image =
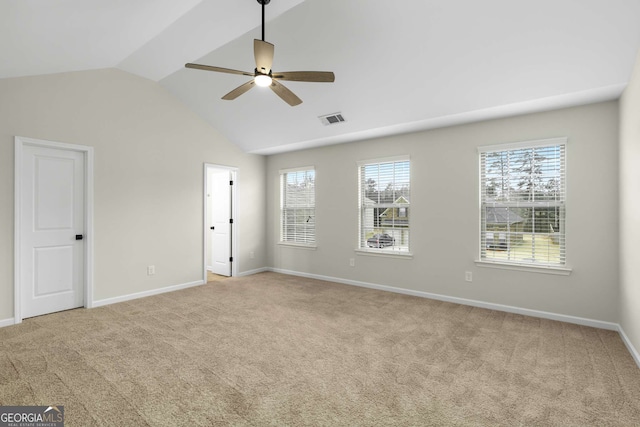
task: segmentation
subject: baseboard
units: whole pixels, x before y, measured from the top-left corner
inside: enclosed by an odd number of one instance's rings
[[[0,320],[0,327],[4,327],[14,325],[15,323],[15,318],[7,318],[9,319],[4,319]]]
[[[102,306],[123,302],[145,297],[176,291],[196,286],[203,285],[206,281],[200,280],[183,284],[170,286],[137,293],[94,301],[92,307],[95,308]]]
[[[559,321],[603,329],[618,331],[619,325],[614,323],[548,312],[528,309],[517,307],[449,296],[395,287],[339,278],[280,269],[270,268],[269,271],[285,274],[327,281],[385,291],[403,294],[437,300],[482,308],[540,318]]]
[[[638,367],[640,368],[640,354],[636,348],[633,345],[624,331],[622,327],[623,326],[618,325],[618,331],[624,343],[631,354]]]
[[[242,272],[238,273],[238,277],[248,276],[251,275],[269,271],[273,271],[273,270],[267,267],[263,267],[263,268],[256,269]]]

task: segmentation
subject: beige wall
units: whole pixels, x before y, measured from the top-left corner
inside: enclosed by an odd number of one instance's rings
[[[0,80],[0,240],[0,320],[13,317],[13,263],[14,135],[91,146],[95,148],[95,234],[95,300],[103,299],[201,280],[203,267],[203,166],[205,162],[238,167],[238,180],[239,272],[248,271],[265,266],[264,181],[265,157],[245,154],[155,83],[118,70],[102,70]],[[156,276],[146,276],[146,265],[156,265]],[[255,252],[255,259],[249,259],[248,252]]]
[[[640,352],[640,54],[639,52],[631,80],[620,101],[620,226],[621,230],[620,289],[620,324],[635,348]]]
[[[439,129],[417,133],[269,156],[267,160],[267,212],[268,264],[275,268],[397,287],[610,322],[618,322],[618,173],[618,102],[607,102],[580,107]],[[477,267],[474,262],[478,257],[479,238],[478,179],[478,146],[568,136],[567,261],[573,271],[570,276],[565,276]],[[357,238],[357,161],[406,154],[411,156],[412,166],[411,235],[413,258],[408,260],[354,254]],[[318,247],[315,251],[278,246],[278,169],[314,165],[316,169],[316,217]],[[473,283],[464,282],[465,271],[473,272]],[[355,267],[349,267],[349,258],[355,258]]]

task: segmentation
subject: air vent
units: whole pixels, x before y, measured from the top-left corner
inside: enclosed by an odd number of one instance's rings
[[[324,125],[328,125],[337,124],[345,121],[345,120],[341,113],[335,113],[327,115],[318,117]]]

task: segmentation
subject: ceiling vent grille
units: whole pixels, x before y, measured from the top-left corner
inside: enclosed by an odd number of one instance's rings
[[[323,116],[320,116],[319,118],[323,125],[331,125],[340,123],[346,121],[341,113],[334,113],[332,114],[327,115]]]

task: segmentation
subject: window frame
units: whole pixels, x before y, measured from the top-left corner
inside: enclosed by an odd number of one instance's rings
[[[280,205],[279,206],[279,218],[278,222],[279,228],[279,236],[278,245],[297,247],[307,249],[315,249],[317,245],[316,210],[316,196],[315,185],[317,177],[317,172],[314,166],[298,167],[279,170]],[[287,225],[286,221],[287,213],[285,203],[286,203],[285,184],[288,174],[297,173],[302,172],[306,173],[313,172],[313,191],[312,204],[307,206],[303,206],[302,209],[313,210],[312,217],[313,218],[312,239],[308,242],[307,238],[298,240],[296,235],[293,236],[293,240],[285,240],[288,235],[286,229]],[[301,207],[291,207],[289,209],[298,209]],[[293,223],[294,228],[300,224]]]
[[[568,137],[563,137],[526,141],[485,146],[478,147],[479,193],[478,207],[479,217],[479,234],[478,259],[475,261],[476,265],[483,267],[492,267],[511,270],[520,270],[553,274],[568,275],[572,271],[567,262],[567,241],[566,237],[567,209],[567,167]],[[535,208],[536,206],[560,208],[559,222],[561,235],[560,258],[560,263],[554,263],[537,261],[513,260],[506,260],[486,257],[482,255],[486,252],[482,245],[487,242],[482,235],[487,233],[486,225],[483,221],[483,212],[487,204],[483,192],[485,173],[483,169],[483,158],[487,153],[504,152],[558,146],[563,146],[560,162],[560,201],[547,201],[542,203],[525,201],[521,202],[515,201],[498,203],[499,207],[514,207]]]
[[[384,157],[357,161],[357,201],[358,223],[357,238],[355,252],[362,255],[380,256],[394,258],[412,258],[410,233],[411,227],[411,223],[408,214],[411,203],[411,192],[412,170],[411,159],[409,155],[400,155],[402,156]],[[407,222],[407,238],[408,242],[406,250],[398,249],[388,249],[388,247],[378,248],[369,248],[366,244],[366,232],[363,236],[365,226],[364,222],[364,210],[366,209],[364,205],[363,179],[362,168],[366,166],[383,164],[388,163],[400,163],[403,162],[408,162],[409,166],[409,191],[407,195],[409,198],[409,204],[401,206],[395,203],[385,204],[376,208],[371,208],[375,211],[376,209],[401,208],[406,208],[407,216],[405,217]],[[380,223],[377,227],[381,228]]]

